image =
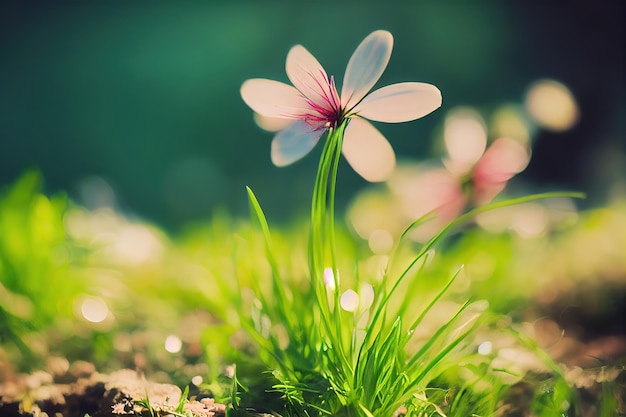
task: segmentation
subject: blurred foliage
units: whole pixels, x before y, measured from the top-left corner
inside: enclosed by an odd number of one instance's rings
[[[67,205],[67,198],[62,193],[49,198],[40,193],[40,177],[38,173],[28,172],[11,188],[3,192],[0,201],[0,324],[2,329],[0,339],[3,343],[12,342],[24,356],[19,362],[33,366],[41,365],[41,353],[36,351],[43,341],[37,341],[39,333],[56,326],[61,322],[73,316],[72,307],[76,295],[84,291],[88,284],[75,266],[83,264],[82,251],[67,236],[62,217]]]
[[[254,301],[249,287],[270,288],[270,270],[263,252],[263,236],[249,222],[235,219],[222,212],[210,221],[191,225],[177,236],[169,236],[155,226],[128,218],[107,207],[90,211],[69,201],[63,194],[47,197],[41,191],[41,176],[28,171],[15,184],[2,190],[0,200],[0,361],[4,372],[35,370],[60,357],[65,361],[88,360],[104,371],[126,367],[141,369],[154,379],[186,385],[194,376],[202,376],[205,388],[224,395],[220,382],[235,362],[239,363],[239,376],[246,386],[269,386],[271,379],[260,377],[255,344],[241,331],[243,317],[253,313]],[[608,207],[582,212],[541,234],[529,237],[508,229],[490,233],[474,225],[449,239],[446,245],[437,249],[419,285],[399,290],[419,307],[462,262],[466,265],[441,309],[437,309],[426,319],[422,337],[436,330],[450,308],[469,294],[476,299],[488,300],[492,311],[510,317],[491,330],[484,328],[473,341],[477,347],[486,342],[493,343],[494,360],[500,361],[513,374],[521,375],[537,366],[520,350],[514,363],[496,353],[516,350],[514,339],[503,337],[500,331],[516,323],[565,368],[571,385],[602,380],[603,364],[593,357],[619,364],[620,346],[611,343],[611,337],[623,335],[623,294],[626,282],[624,227],[626,220],[623,201],[616,201]],[[273,230],[274,250],[280,257],[281,274],[288,279],[293,292],[308,288],[305,256],[308,235],[306,222],[295,222],[288,226]],[[378,275],[387,255],[375,253],[349,229],[339,229],[337,234],[339,250],[356,255],[340,259],[340,269],[353,269],[350,259],[360,258],[358,268],[361,274]],[[95,300],[105,303],[105,315],[91,321],[85,307]],[[480,379],[485,356],[477,355],[476,369],[465,367],[458,372]],[[392,265],[406,265],[413,249],[411,243],[397,254]],[[594,351],[586,344],[595,340],[607,342],[604,351]],[[168,347],[169,336],[180,342],[180,347]],[[244,404],[255,399],[244,395]]]

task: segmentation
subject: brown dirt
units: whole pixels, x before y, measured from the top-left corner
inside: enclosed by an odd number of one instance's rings
[[[126,369],[107,374],[98,373],[92,364],[84,362],[76,362],[64,373],[37,371],[28,375],[22,374],[16,375],[0,383],[0,417],[44,416],[83,417],[87,414],[92,417],[109,417],[139,413],[149,415],[147,408],[137,404],[137,401],[148,401],[153,410],[164,415],[176,409],[182,395],[181,389],[174,385],[151,382],[135,371]],[[197,417],[218,417],[225,416],[226,406],[215,402],[209,398],[191,400],[185,406],[185,410],[190,411]]]

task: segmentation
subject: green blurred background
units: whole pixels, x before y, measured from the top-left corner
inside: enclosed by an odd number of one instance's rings
[[[269,157],[271,135],[254,126],[252,114],[239,97],[239,87],[246,78],[260,77],[287,81],[283,65],[290,46],[302,43],[340,83],[347,61],[357,44],[374,29],[388,29],[396,38],[391,62],[378,85],[407,81],[422,81],[437,85],[443,93],[443,108],[417,122],[380,126],[400,157],[423,158],[432,155],[433,139],[448,108],[466,104],[487,112],[504,103],[520,103],[530,83],[544,77],[562,82],[570,89],[580,108],[579,123],[565,132],[538,131],[534,136],[533,159],[519,180],[538,190],[570,189],[587,192],[586,206],[601,206],[625,183],[624,140],[624,5],[618,0],[541,2],[537,1],[442,2],[430,1],[240,2],[8,2],[0,6],[0,185],[11,183],[28,167],[41,169],[48,192],[63,190],[89,208],[108,203],[174,231],[193,220],[208,218],[218,206],[243,216],[247,211],[245,185],[252,186],[271,220],[291,218],[308,207],[317,160],[311,156],[292,166],[279,169],[272,166]],[[343,164],[339,187],[342,205],[365,183]]]

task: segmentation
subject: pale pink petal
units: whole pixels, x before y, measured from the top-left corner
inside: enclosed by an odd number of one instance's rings
[[[295,121],[293,119],[279,118],[263,116],[258,113],[254,113],[253,118],[257,125],[262,129],[269,132],[277,132],[284,129],[289,125]]]
[[[529,163],[530,153],[526,147],[513,139],[505,138],[499,138],[490,146],[475,166],[472,177],[474,185],[474,191],[475,199],[478,204],[483,204],[489,201],[499,193],[505,186],[507,181],[516,174],[524,170]]]
[[[429,220],[413,229],[409,236],[416,241],[423,242],[430,238],[448,223],[462,213],[466,206],[467,202],[458,179],[445,168],[434,168],[430,166],[408,166],[397,169],[387,184],[393,193],[397,195],[402,203],[402,212],[409,220],[414,221],[430,213],[434,213],[434,217],[429,218]]]
[[[302,121],[295,121],[284,129],[276,134],[271,145],[271,157],[272,161],[275,165],[280,167],[289,165],[303,157],[310,152],[317,143],[324,130],[312,130],[311,126]]]
[[[321,65],[312,54],[310,54],[302,45],[296,45],[289,51],[286,62],[286,71],[290,80],[299,91],[310,100],[316,104],[326,108],[328,107],[328,103],[334,103],[338,100],[336,96],[336,92],[331,89],[328,77],[325,71]]]
[[[393,45],[393,38],[390,32],[379,30],[372,33],[365,38],[357,48],[349,60],[344,77],[341,95],[342,107],[349,109],[358,103],[371,89],[378,80],[384,71],[390,58]]]
[[[373,125],[361,118],[356,117],[352,118],[345,130],[342,151],[346,159],[355,171],[365,179],[371,182],[378,182],[383,181],[389,177],[395,167],[395,155],[391,146],[387,140]]]
[[[428,240],[438,232],[448,223],[460,215],[465,209],[467,202],[458,179],[445,169],[438,169],[425,172],[418,180],[414,192],[413,198],[421,201],[418,205],[421,209],[413,219],[417,219],[424,215],[434,211],[436,216],[418,227],[411,235],[416,240],[422,242]]]
[[[442,219],[446,221],[450,221],[459,215],[465,207],[466,202],[460,185],[457,178],[453,177],[446,169],[436,169],[431,171],[426,172],[420,176],[415,188],[416,198],[421,200],[422,211],[418,215],[423,215],[433,210],[435,210]]]
[[[530,155],[526,147],[521,144],[517,141],[509,138],[500,138],[494,141],[477,163],[473,175],[474,181],[485,182],[500,182],[509,180],[511,177],[525,169],[529,162]]]
[[[241,95],[245,103],[256,112],[266,117],[287,118],[296,118],[300,115],[310,113],[310,108],[305,99],[295,87],[276,81],[264,79],[250,79],[243,83],[240,90]]]
[[[444,159],[444,164],[448,170],[456,175],[461,176],[467,174],[474,166],[484,154],[487,142],[487,132],[483,118],[476,110],[468,107],[460,107],[452,110],[447,114],[444,124],[444,141],[449,158]]]
[[[394,84],[377,90],[368,95],[353,109],[361,116],[374,121],[393,123],[404,122],[414,120],[422,117],[430,113],[440,107],[442,102],[441,93],[438,88],[430,84],[414,82]]]

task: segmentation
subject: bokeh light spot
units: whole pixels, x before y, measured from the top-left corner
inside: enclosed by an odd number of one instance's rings
[[[170,352],[171,353],[178,353],[182,348],[182,341],[178,336],[172,335],[170,335],[166,337],[164,345],[166,351]]]
[[[94,323],[98,323],[102,322],[106,319],[109,312],[108,306],[105,301],[98,297],[87,297],[83,299],[81,304],[80,309],[82,316],[88,321]]]
[[[554,131],[564,131],[570,129],[577,121],[579,117],[579,111],[578,106],[574,97],[570,90],[563,84],[557,81],[548,79],[535,81],[528,89],[525,100],[526,109],[535,122],[544,128]]]
[[[406,226],[401,224],[402,220],[398,217],[388,215],[389,212],[395,212],[400,208],[396,199],[391,196],[387,193],[374,189],[364,191],[358,194],[350,205],[347,215],[350,222],[355,232],[362,238],[368,240],[373,232],[378,229],[391,230],[401,230]],[[407,192],[411,192],[410,188]]]
[[[492,342],[488,341],[485,341],[478,346],[478,353],[482,355],[487,355],[491,353],[492,351],[493,345],[492,347]]]
[[[351,312],[355,312],[358,308],[359,302],[359,298],[357,293],[353,289],[349,289],[342,294],[340,300],[340,304],[342,308],[346,311]]]
[[[385,254],[389,252],[392,248],[394,243],[394,239],[389,231],[382,229],[377,229],[372,232],[369,237],[368,242],[369,247],[373,253],[378,254]]]

